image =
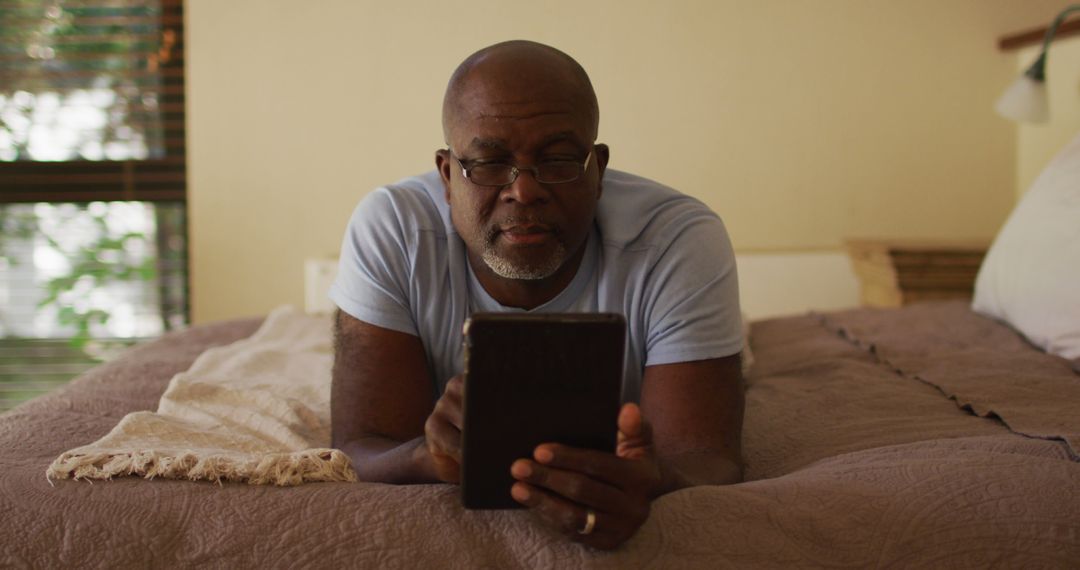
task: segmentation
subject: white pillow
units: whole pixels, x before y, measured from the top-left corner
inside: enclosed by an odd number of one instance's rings
[[[1052,160],[1014,210],[994,241],[979,271],[972,308],[981,313],[1007,322],[1036,345],[1051,353],[1073,360],[1080,358],[1080,136],[1077,136]]]

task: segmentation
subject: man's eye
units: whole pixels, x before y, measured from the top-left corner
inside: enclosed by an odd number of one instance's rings
[[[541,158],[540,163],[552,163],[569,162],[573,162],[577,161],[577,157],[572,155],[554,155]]]

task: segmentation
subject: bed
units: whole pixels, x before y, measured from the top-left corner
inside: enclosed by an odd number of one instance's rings
[[[88,372],[65,387],[0,415],[0,567],[422,567],[499,568],[988,567],[1077,568],[1080,564],[1080,242],[1080,135],[1046,169],[1003,226],[980,269],[973,302],[934,302],[893,309],[855,309],[758,321],[751,325],[748,344],[755,361],[747,376],[743,448],[747,480],[737,485],[688,488],[654,500],[650,517],[631,540],[612,552],[591,551],[539,526],[524,511],[465,511],[455,485],[398,486],[349,482],[348,460],[328,446],[330,321],[284,311],[259,318],[206,324],[160,338]],[[149,454],[125,463],[123,454],[77,454],[68,450],[123,434],[125,427],[172,410],[193,412],[164,432],[168,435],[215,412],[193,406],[189,396],[209,387],[248,407],[265,400],[287,418],[281,442],[298,434],[300,454],[267,452],[255,442],[255,463],[275,468],[242,473],[208,455],[198,459]],[[255,380],[292,371],[271,390],[224,375],[218,385],[185,381],[209,378],[214,363],[233,371],[226,355],[255,366]],[[228,407],[211,427],[238,440],[246,425]],[[253,352],[265,343],[294,354]],[[263,419],[268,409],[249,409],[246,418]],[[337,470],[308,469],[336,460]],[[178,446],[195,445],[195,431]]]
[[[88,372],[69,385],[0,416],[0,520],[3,530],[2,567],[284,567],[331,566],[365,567],[560,568],[824,566],[835,567],[1075,567],[1080,553],[1080,378],[1070,361],[1034,348],[1010,327],[972,312],[965,302],[918,304],[898,310],[861,309],[753,322],[750,338],[755,363],[747,379],[744,443],[747,481],[739,485],[685,489],[655,500],[650,518],[633,539],[614,552],[599,552],[568,542],[534,524],[525,511],[463,511],[456,487],[445,485],[396,486],[348,482],[312,483],[289,487],[116,477],[108,481],[47,480],[45,470],[60,453],[103,436],[131,411],[153,410],[173,375],[186,369],[203,351],[248,337],[260,327],[260,318],[201,325],[162,338]]]

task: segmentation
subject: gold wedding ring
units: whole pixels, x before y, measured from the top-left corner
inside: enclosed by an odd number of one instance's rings
[[[596,525],[596,514],[594,510],[590,508],[591,509],[587,509],[586,515],[586,519],[584,527],[577,532],[582,535],[587,535],[591,534],[594,530]]]

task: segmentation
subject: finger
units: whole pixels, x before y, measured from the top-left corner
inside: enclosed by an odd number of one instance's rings
[[[632,503],[622,491],[617,488],[580,473],[547,467],[526,459],[521,459],[514,462],[511,467],[511,474],[517,480],[546,489],[575,503],[608,512],[624,514],[632,514],[628,507]]]
[[[442,394],[436,404],[437,408],[441,406],[455,420],[459,419],[463,408],[464,392],[464,381],[462,376],[458,375],[451,378],[445,387]],[[454,423],[460,427],[460,423],[456,421]]]
[[[652,426],[644,417],[638,405],[633,403],[627,403],[622,408],[618,417],[618,433],[616,455],[623,458],[632,459],[642,459],[652,446]]]
[[[450,483],[460,483],[460,463],[449,456],[432,452],[431,457],[436,476],[439,480]]]
[[[632,403],[627,403],[622,406],[618,415],[617,421],[618,431],[627,437],[637,437],[641,429],[642,415],[638,404]]]
[[[593,526],[593,534],[583,536],[579,531],[583,529],[587,521],[587,509],[562,498],[547,492],[541,488],[517,481],[511,489],[511,494],[514,499],[529,508],[531,512],[542,520],[548,525],[574,540],[585,540],[601,530],[601,513],[594,511],[596,519]]]
[[[639,462],[620,458],[610,453],[587,449],[576,448],[559,444],[542,444],[534,450],[534,458],[540,465],[582,473],[625,491],[636,489],[640,484],[646,481],[646,475],[640,468]]]
[[[440,399],[436,406],[435,413],[439,414],[446,422],[450,424],[460,432],[463,428],[463,423],[464,417],[463,412],[463,408],[460,397],[455,398],[452,394]]]
[[[460,431],[463,426],[463,383],[459,376],[451,379],[442,395],[436,403],[433,415],[438,415],[442,417]]]
[[[459,395],[463,393],[465,384],[463,375],[460,374],[453,377],[448,381],[444,391],[445,392],[455,393]]]
[[[630,439],[639,439],[651,442],[652,438],[652,428],[651,423],[647,421],[641,411],[640,407],[634,403],[626,403],[621,409],[618,418],[617,423],[620,436]]]
[[[429,451],[433,454],[439,454],[449,456],[459,463],[461,459],[461,430],[440,415],[432,414],[425,423],[425,437]]]

